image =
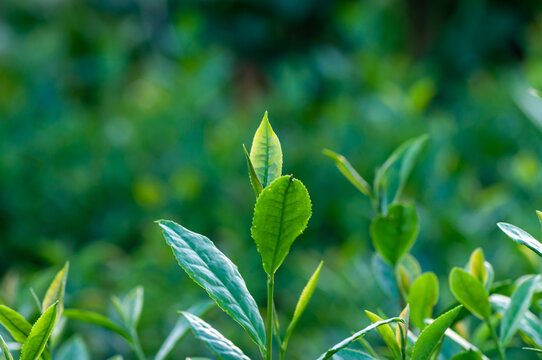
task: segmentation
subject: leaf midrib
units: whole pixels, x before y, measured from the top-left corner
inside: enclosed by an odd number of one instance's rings
[[[282,204],[281,209],[280,219],[279,226],[279,230],[277,236],[277,240],[273,255],[273,257],[271,265],[271,270],[274,274],[275,270],[275,262],[282,236],[282,232],[286,202],[286,198],[291,185],[293,181],[293,177],[291,175],[290,177],[287,186],[284,192]]]

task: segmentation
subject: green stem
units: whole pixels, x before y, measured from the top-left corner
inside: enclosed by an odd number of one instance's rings
[[[500,360],[506,360],[505,352],[504,352],[502,347],[501,344],[498,339],[494,328],[489,319],[486,320],[487,325],[490,330],[491,336],[495,344],[499,357]]]
[[[284,360],[285,356],[285,354],[286,348],[282,347],[281,346],[280,353],[280,360]]]
[[[274,281],[274,274],[268,275],[267,290],[267,315],[266,338],[267,342],[266,346],[267,350],[266,356],[266,360],[272,360],[272,350],[273,328],[273,314],[274,316],[273,307],[273,303]]]
[[[131,335],[132,339],[132,340],[131,344],[134,351],[137,359],[140,360],[146,360],[146,358],[142,349],[140,341],[137,332],[134,330]]]

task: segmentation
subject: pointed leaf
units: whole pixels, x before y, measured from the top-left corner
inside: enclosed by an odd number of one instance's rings
[[[401,347],[402,349],[406,348],[406,341],[403,345],[403,341],[407,339],[406,338],[408,333],[410,318],[410,308],[408,304],[407,305],[400,314],[399,316],[402,320],[403,318],[404,323],[398,323],[398,324],[395,331],[395,335],[397,342]]]
[[[137,328],[141,314],[143,306],[144,298],[144,291],[143,287],[139,286],[130,291],[125,297],[121,300],[113,296],[113,302],[126,328],[133,330]]]
[[[486,284],[488,277],[487,270],[485,266],[485,260],[483,252],[481,248],[477,248],[471,255],[469,262],[469,272],[483,284]]]
[[[244,145],[243,144],[243,148],[247,163],[249,175],[249,179],[254,190],[256,197],[257,198],[263,189],[263,188],[258,178],[251,160],[249,155]]]
[[[403,320],[397,317],[391,318],[381,321],[374,323],[359,331],[347,338],[338,343],[328,350],[317,359],[320,360],[324,360],[328,359],[338,352],[347,347],[364,336],[368,332],[381,326],[389,324],[395,322],[402,322]]]
[[[154,359],[155,360],[163,360],[167,358],[174,348],[181,340],[186,334],[189,328],[188,321],[182,316],[181,316],[172,330],[160,348],[160,349]],[[214,303],[208,301],[204,301],[206,302],[201,302],[189,308],[188,313],[192,314],[196,316],[200,317],[213,307]]]
[[[464,270],[457,267],[451,270],[449,281],[451,290],[455,297],[460,302],[470,311],[479,318],[487,320],[491,315],[491,307],[489,301],[489,296],[483,285],[475,277]]]
[[[397,360],[401,358],[401,351],[400,346],[398,342],[390,325],[385,324],[378,327],[377,330],[388,347],[392,352]],[[365,310],[366,315],[367,315],[373,324],[378,323],[384,321],[381,317],[369,311]]]
[[[262,259],[264,269],[269,274],[274,274],[287,255],[291,246],[295,240],[303,231],[306,227],[311,214],[311,203],[308,192],[303,184],[292,176],[283,176],[276,180],[262,192],[256,202],[253,219],[253,225],[251,229],[252,236],[256,243]]]
[[[35,360],[39,358],[43,352],[47,344],[47,342],[54,328],[56,322],[58,311],[58,302],[56,302],[43,313],[34,324],[27,338],[22,347],[20,360]]]
[[[7,346],[7,345],[1,335],[0,336],[0,343],[2,350],[3,353],[6,360],[13,360],[13,358]]]
[[[58,311],[59,316],[62,312],[64,307],[64,299],[66,283],[69,269],[69,263],[66,263],[62,269],[57,273],[54,279],[50,285],[43,300],[42,305],[42,313],[52,306],[51,305],[57,301],[59,302]]]
[[[264,324],[255,301],[249,292],[244,281],[237,268],[223,253],[219,251],[209,239],[204,236],[190,231],[171,221],[162,220],[157,222],[162,229],[166,240],[173,252],[179,264],[192,279],[199,285],[204,288],[217,305],[242,326],[264,353],[265,351],[265,337]]]
[[[425,327],[424,319],[432,317],[433,308],[437,302],[439,294],[438,283],[438,279],[434,273],[428,272],[417,278],[413,284],[409,295],[408,302],[410,306],[410,317],[413,324],[419,329],[423,330]]]
[[[387,214],[381,214],[376,217],[371,224],[370,231],[374,246],[384,259],[395,266],[398,261],[412,246],[418,233],[419,228],[418,219],[415,207],[411,204],[403,203],[399,203],[389,206]]]
[[[323,149],[323,153],[333,160],[336,166],[343,175],[362,193],[367,196],[372,197],[373,195],[372,191],[369,184],[367,182],[352,166],[349,162],[344,156],[327,149]]]
[[[278,137],[274,132],[268,120],[268,115],[266,110],[261,123],[254,136],[250,154],[250,158],[259,181],[263,188],[265,188],[275,180],[281,176],[282,170],[282,152],[280,143]]]
[[[501,222],[497,224],[502,231],[509,237],[516,242],[522,245],[526,246],[532,250],[540,256],[542,256],[542,244],[525,231],[518,227],[507,223]]]
[[[319,265],[316,270],[311,277],[304,288],[299,298],[291,321],[287,329],[283,342],[285,348],[300,318],[307,306],[316,288],[322,266],[323,266],[323,260]]]
[[[241,350],[230,341],[204,321],[198,317],[187,312],[182,313],[187,320],[196,337],[205,343],[214,354],[221,360],[250,360]]]
[[[0,322],[9,332],[15,341],[20,343],[24,343],[27,337],[31,330],[32,326],[25,318],[14,310],[4,305],[0,305]]]
[[[453,324],[453,322],[461,310],[462,306],[460,305],[456,307],[440,316],[423,330],[415,343],[412,355],[412,360],[427,360],[436,348],[440,340],[444,335],[446,330]]]
[[[66,309],[63,314],[67,318],[88,323],[107,329],[114,332],[118,334],[127,340],[131,342],[131,336],[123,329],[112,321],[106,317],[100,314],[94,312],[82,310],[74,309]]]
[[[534,276],[524,282],[515,289],[511,296],[511,300],[508,307],[504,313],[501,320],[500,335],[500,340],[503,345],[507,344],[518,328],[520,323],[529,307],[533,295],[537,284],[540,280],[540,276]]]

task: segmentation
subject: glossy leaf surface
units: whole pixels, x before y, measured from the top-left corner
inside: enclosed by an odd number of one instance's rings
[[[488,319],[491,315],[491,307],[489,301],[489,296],[486,290],[479,280],[469,273],[462,269],[456,267],[451,271],[449,279],[450,287],[451,291],[458,301],[462,303],[465,307],[475,315],[482,319]]]
[[[263,188],[265,188],[275,180],[281,176],[282,170],[282,161],[283,163],[281,146],[277,136],[274,132],[268,120],[268,114],[265,112],[263,119],[254,136],[250,153],[250,158],[255,172]]]

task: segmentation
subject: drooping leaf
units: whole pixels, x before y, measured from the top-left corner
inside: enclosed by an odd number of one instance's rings
[[[423,330],[425,327],[424,319],[432,317],[433,308],[437,302],[439,294],[438,284],[438,280],[435,274],[431,272],[429,272],[422,275],[416,279],[411,288],[408,300],[408,304],[410,305],[410,317],[413,324],[418,328]]]
[[[0,305],[0,322],[6,329],[10,333],[14,340],[20,343],[24,343],[30,333],[32,326],[25,318],[14,310],[4,305]]]
[[[518,286],[511,295],[510,302],[501,320],[500,333],[500,340],[503,345],[506,345],[519,327],[520,323],[529,307],[531,300],[537,284],[540,280],[540,276],[533,276]]]
[[[268,115],[266,110],[261,123],[256,132],[253,139],[250,155],[250,158],[259,181],[263,188],[265,188],[275,180],[281,176],[282,170],[282,152],[280,143],[278,137],[274,132],[268,120]]]
[[[392,328],[389,324],[383,324],[377,328],[377,330],[388,347],[392,352],[397,360],[401,358],[401,352],[400,345],[395,336],[394,332]],[[367,315],[373,324],[375,324],[384,321],[381,317],[369,311],[365,310],[366,315]]]
[[[104,316],[100,314],[94,312],[82,310],[74,309],[66,309],[63,314],[67,318],[88,323],[107,329],[114,332],[118,334],[127,340],[131,342],[131,336],[123,329],[118,325],[111,320]]]
[[[58,314],[60,315],[64,308],[64,299],[66,283],[69,269],[69,263],[67,262],[64,266],[56,275],[49,287],[42,302],[42,312],[44,312],[54,303],[58,300]]]
[[[377,197],[381,198],[387,194],[392,202],[396,202],[399,198],[410,174],[414,166],[415,162],[428,138],[428,135],[425,134],[408,140],[399,146],[390,156],[377,172],[375,179],[375,190]],[[388,203],[388,199],[381,199],[381,201]]]
[[[415,207],[411,204],[403,203],[399,203],[389,206],[387,214],[379,214],[372,222],[370,228],[371,237],[375,247],[385,260],[394,265],[398,262],[398,261],[412,246],[418,233],[419,228],[418,219]]]
[[[187,320],[196,337],[205,343],[214,354],[221,360],[250,360],[241,350],[230,341],[204,321],[198,317],[187,312],[183,312],[182,314]]]
[[[381,326],[389,324],[395,322],[402,322],[403,320],[397,317],[393,317],[395,318],[390,318],[370,325],[338,343],[321,355],[317,360],[324,360],[328,359],[341,350],[346,348],[354,342],[365,336],[365,334],[374,329],[376,329]]]
[[[204,288],[217,305],[242,326],[264,353],[265,351],[265,337],[264,324],[255,301],[249,292],[244,281],[237,268],[223,253],[219,251],[209,239],[204,236],[190,231],[171,221],[162,220],[157,222],[162,229],[167,243],[172,249],[179,264],[192,279],[199,285]]]
[[[450,288],[453,294],[459,302],[463,304],[466,308],[479,318],[487,320],[491,315],[491,307],[489,301],[489,296],[487,291],[478,279],[464,270],[456,267],[451,271],[449,280],[450,284]]]
[[[440,340],[444,335],[446,330],[450,327],[461,310],[462,306],[460,305],[443,314],[437,318],[422,331],[415,344],[412,355],[412,360],[427,360],[436,348]]]
[[[300,318],[307,306],[315,290],[323,264],[323,260],[314,272],[304,288],[300,296],[296,305],[292,319],[288,327],[283,342],[285,348]]]
[[[369,197],[374,197],[370,186],[364,178],[356,171],[345,157],[328,149],[324,149],[323,152],[324,154],[333,160],[336,166],[339,170],[360,192]]]
[[[257,198],[263,189],[263,188],[258,178],[251,160],[249,155],[244,145],[243,144],[243,148],[247,163],[249,178],[251,184],[254,190],[256,197]]]
[[[76,335],[66,341],[59,349],[55,355],[55,360],[89,360],[90,356],[87,347],[85,343],[81,337]]]
[[[130,291],[122,300],[116,297],[113,297],[113,302],[126,328],[132,330],[136,329],[140,318],[143,306],[144,298],[144,291],[143,287],[139,286]]]
[[[167,358],[174,348],[181,340],[186,334],[189,329],[188,321],[182,315],[160,348],[154,359],[155,360],[163,360]],[[201,302],[189,308],[187,312],[196,316],[200,317],[204,314],[215,304],[209,301],[204,301],[206,302]]]
[[[287,255],[291,246],[295,240],[303,231],[306,227],[311,214],[311,202],[307,190],[303,184],[292,176],[282,176],[263,190],[256,202],[252,224],[251,233],[262,259],[263,266],[267,274],[274,274]]]
[[[7,346],[7,345],[1,335],[0,336],[0,343],[2,350],[3,353],[6,360],[13,360],[13,358]]]
[[[33,326],[27,338],[22,347],[20,360],[35,360],[39,358],[43,352],[47,344],[47,342],[54,328],[57,319],[58,309],[58,301],[52,305],[41,315]]]
[[[483,252],[481,248],[478,248],[473,251],[469,260],[469,272],[483,284],[486,284],[487,280],[487,276],[488,276],[486,267],[484,266],[485,260]]]
[[[532,250],[540,256],[542,256],[542,244],[533,237],[528,233],[520,228],[511,224],[501,222],[497,224],[502,231],[509,237],[516,242],[522,245],[526,246]]]

